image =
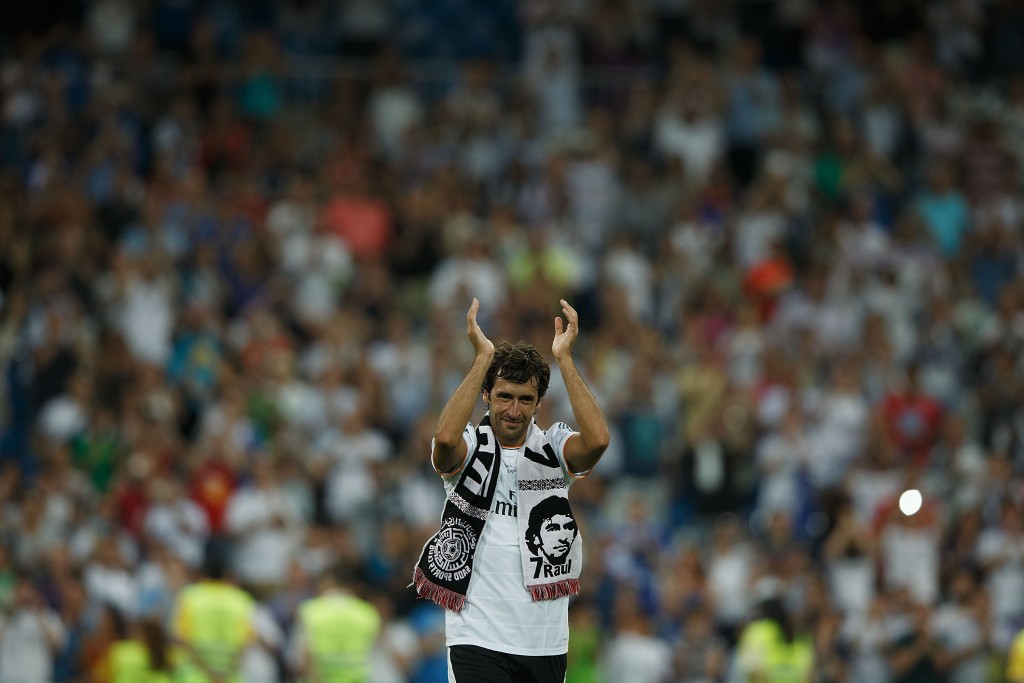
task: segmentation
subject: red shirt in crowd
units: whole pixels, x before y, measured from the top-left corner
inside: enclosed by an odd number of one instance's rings
[[[321,225],[323,230],[342,239],[355,258],[367,257],[374,259],[382,257],[390,243],[392,230],[392,217],[389,208],[382,200],[369,196],[344,195],[331,200],[324,208],[321,215]]]
[[[194,472],[190,482],[190,494],[193,500],[203,509],[206,514],[212,534],[217,535],[223,532],[225,515],[228,502],[236,486],[235,472],[226,464],[216,459],[211,458],[202,463]]]
[[[882,418],[888,433],[897,449],[903,454],[910,457],[915,465],[924,465],[927,461],[939,435],[943,411],[941,404],[933,398],[916,390],[916,380],[908,390],[890,392],[883,400],[880,407]]]

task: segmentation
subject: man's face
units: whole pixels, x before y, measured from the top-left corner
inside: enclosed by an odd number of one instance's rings
[[[20,609],[29,609],[37,606],[39,602],[38,598],[38,594],[34,586],[28,580],[21,580],[16,585],[13,593],[12,600],[13,606]]]
[[[524,443],[528,427],[539,406],[538,392],[534,383],[513,383],[498,377],[490,392],[484,392],[483,397],[490,411],[491,425],[500,444],[507,447],[519,446]]]
[[[577,526],[575,520],[567,515],[558,514],[544,521],[541,526],[538,533],[540,550],[551,563],[558,564],[564,562],[575,539],[577,532]]]

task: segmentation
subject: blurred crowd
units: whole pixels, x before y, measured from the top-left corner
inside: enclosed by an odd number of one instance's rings
[[[438,523],[444,492],[428,458],[435,417],[471,362],[464,312],[479,297],[481,326],[492,339],[523,338],[549,350],[560,296],[581,311],[577,362],[610,418],[614,442],[595,472],[572,490],[586,549],[582,596],[571,606],[570,683],[742,682],[736,642],[765,599],[780,605],[815,653],[815,683],[996,682],[1024,615],[1024,254],[1024,6],[1012,0],[389,0],[72,0],[0,9],[0,614],[0,625],[25,608],[44,613],[52,637],[25,643],[0,626],[0,682],[13,681],[26,656],[53,667],[53,681],[102,681],[104,657],[122,623],[163,618],[212,550],[231,560],[232,577],[258,600],[260,639],[244,657],[245,682],[289,680],[287,652],[298,604],[313,594],[317,577],[339,562],[357,571],[356,586],[385,615],[372,681],[422,683],[446,680],[442,614],[408,588],[416,555]],[[573,420],[556,372],[538,421]],[[921,492],[920,510],[896,504],[906,490]]]

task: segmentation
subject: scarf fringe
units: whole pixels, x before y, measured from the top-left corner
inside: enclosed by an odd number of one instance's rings
[[[533,601],[548,600],[571,595],[578,595],[581,591],[579,579],[565,579],[552,583],[527,586]]]
[[[414,573],[413,584],[418,595],[422,598],[430,600],[443,608],[456,612],[460,612],[464,608],[466,596],[438,585],[430,580],[422,569],[417,566]]]

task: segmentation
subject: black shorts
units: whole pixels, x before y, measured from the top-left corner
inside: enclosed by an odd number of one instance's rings
[[[471,645],[455,645],[448,648],[449,683],[564,683],[566,674],[567,658],[565,654],[545,656],[528,656],[503,653]]]

